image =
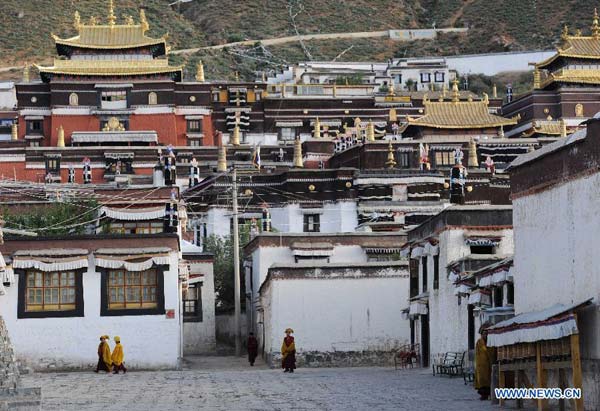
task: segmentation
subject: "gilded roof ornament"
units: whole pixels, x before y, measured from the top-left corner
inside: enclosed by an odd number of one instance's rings
[[[596,7],[594,10],[593,20],[591,28],[592,36],[598,38],[596,37],[600,37],[600,27],[599,18]]]
[[[79,30],[81,25],[81,19],[80,15],[78,11],[75,11],[74,16],[74,28],[77,30]]]
[[[110,26],[114,26],[116,23],[116,17],[114,13],[114,4],[113,0],[109,0],[109,6],[108,23]]]
[[[487,93],[483,92],[483,100],[482,100],[485,105],[488,105],[489,103],[489,97]]]
[[[91,17],[90,15],[89,21],[89,25],[92,26],[96,26],[98,22],[97,18],[96,17],[92,15]]]
[[[423,104],[425,104],[429,102],[428,95],[428,93],[424,93],[423,97],[422,101],[423,99]]]
[[[395,160],[393,145],[391,140],[389,140],[388,149],[388,153],[387,160],[385,164],[386,165],[388,169],[392,169],[396,166],[397,162]]]
[[[569,36],[569,32],[568,25],[565,24],[563,27],[563,29],[561,35],[561,40],[564,41],[568,40]]]
[[[452,98],[452,102],[456,103],[459,102],[460,98],[460,96],[458,86],[458,80],[455,78],[452,83],[452,94],[453,92]]]
[[[149,24],[146,17],[145,11],[146,10],[142,9],[140,11],[140,22],[142,29],[144,33],[149,30]]]
[[[135,25],[135,20],[134,22],[133,16],[129,15],[123,15],[123,16],[125,20],[127,25],[131,26]]]

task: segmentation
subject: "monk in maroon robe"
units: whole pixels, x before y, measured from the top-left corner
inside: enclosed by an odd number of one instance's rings
[[[296,362],[295,353],[296,353],[294,337],[292,336],[293,330],[289,328],[285,330],[286,336],[283,341],[281,349],[282,357],[282,368],[284,368],[284,372],[288,372],[293,373],[296,366]]]
[[[253,333],[251,332],[250,331],[247,343],[248,357],[249,362],[251,366],[253,366],[255,362],[255,360],[258,354],[258,342]]]

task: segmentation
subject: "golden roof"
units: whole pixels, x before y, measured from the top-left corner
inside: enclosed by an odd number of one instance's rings
[[[446,101],[442,102],[436,101],[424,101],[425,112],[423,116],[415,119],[407,117],[409,125],[421,126],[445,129],[463,129],[478,128],[497,127],[517,124],[517,118],[509,119],[489,113],[487,101],[482,101]]]
[[[566,134],[566,124],[564,124],[564,120],[560,119],[558,120],[537,120],[533,122],[533,128],[529,132],[523,133],[523,137],[530,137],[536,134],[551,135],[560,136]]]
[[[130,60],[70,60],[54,59],[54,65],[50,67],[44,66],[36,66],[41,73],[49,73],[75,75],[109,76],[122,75],[142,75],[166,73],[183,70],[183,66],[169,66],[168,59]]]
[[[562,69],[552,73],[549,73],[545,79],[540,84],[540,89],[556,81],[569,83],[592,84],[600,84],[600,70],[594,69]]]
[[[535,65],[538,68],[544,68],[560,57],[591,59],[600,59],[600,29],[599,18],[596,10],[594,10],[593,22],[591,28],[591,36],[583,36],[579,31],[574,35],[570,35],[567,26],[564,27],[561,37],[561,44],[557,49],[557,53],[553,56]]]
[[[97,24],[97,19],[91,16],[89,24],[82,24],[81,19],[78,12],[75,13],[74,26],[78,31],[78,35],[70,38],[63,39],[53,34],[52,36],[57,44],[85,48],[108,49],[116,49],[149,46],[159,44],[164,44],[166,49],[166,35],[158,39],[152,38],[145,35],[149,28],[143,8],[140,12],[140,21],[137,25],[131,16],[126,17],[125,24],[116,24],[116,18],[114,14],[111,0],[107,24]]]

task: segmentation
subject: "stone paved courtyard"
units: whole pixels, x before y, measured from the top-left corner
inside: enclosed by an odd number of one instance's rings
[[[251,369],[243,359],[224,357],[198,357],[187,362],[183,371],[138,372],[132,371],[125,375],[98,375],[91,372],[55,373],[37,373],[24,377],[24,386],[42,386],[43,410],[79,411],[88,410],[100,411],[195,410],[403,410],[417,411],[442,410],[452,411],[491,410],[500,411],[499,407],[486,402],[480,402],[472,386],[464,386],[462,379],[433,377],[426,369],[396,371],[392,368],[363,368],[299,369],[292,375],[285,374],[280,370],[272,370],[261,364]]]

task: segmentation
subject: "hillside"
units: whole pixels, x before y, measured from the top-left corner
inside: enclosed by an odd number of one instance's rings
[[[568,22],[571,30],[588,28],[596,1],[588,0],[506,0],[499,2],[484,0],[246,0],[194,0],[180,6],[168,7],[172,0],[143,0],[151,26],[151,35],[158,36],[168,32],[173,49],[199,47],[249,39],[260,39],[301,34],[383,30],[392,28],[457,27],[469,26],[468,35],[443,35],[435,41],[397,42],[384,39],[328,40],[266,47],[260,46],[199,52],[194,55],[172,56],[173,61],[189,63],[190,68],[201,57],[205,63],[208,78],[231,77],[236,69],[241,76],[251,78],[256,69],[276,69],[284,65],[311,57],[316,60],[334,59],[345,60],[365,59],[378,60],[401,56],[442,55],[550,48],[558,38],[562,25]],[[108,0],[4,0],[0,23],[0,66],[21,65],[24,61],[37,62],[48,59],[54,52],[50,32],[66,37],[73,34],[73,12],[78,9],[84,20],[91,15],[105,18]],[[129,14],[137,18],[141,0],[115,0],[118,17]]]

